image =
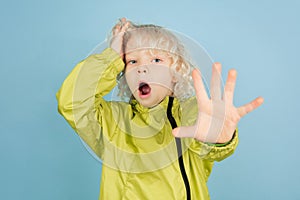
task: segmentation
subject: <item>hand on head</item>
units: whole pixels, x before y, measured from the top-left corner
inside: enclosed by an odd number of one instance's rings
[[[128,28],[132,26],[132,24],[130,21],[125,18],[121,18],[117,24],[113,27],[112,32],[112,37],[110,43],[110,47],[122,56],[123,56],[124,52],[123,51],[123,38],[124,34],[127,30]]]

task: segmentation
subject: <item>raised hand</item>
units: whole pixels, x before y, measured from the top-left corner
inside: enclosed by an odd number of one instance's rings
[[[193,126],[179,127],[173,130],[173,135],[176,137],[191,137],[202,142],[215,143],[225,143],[231,140],[238,123],[241,118],[258,107],[263,103],[263,98],[259,97],[248,103],[240,107],[235,107],[233,104],[233,99],[237,73],[233,69],[229,71],[225,85],[223,96],[221,89],[221,80],[220,76],[221,72],[221,63],[213,63],[212,77],[210,85],[210,97],[208,96],[199,71],[195,69],[192,73],[198,106],[198,117],[195,125]]]
[[[122,49],[123,42],[123,38],[124,34],[129,27],[131,26],[131,22],[126,19],[127,18],[123,18],[119,20],[119,23],[118,23],[113,27],[112,32],[112,37],[110,43],[110,47],[113,49],[122,56],[123,56],[123,52],[124,53]]]

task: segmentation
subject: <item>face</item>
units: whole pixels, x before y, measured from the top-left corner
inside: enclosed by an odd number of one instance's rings
[[[126,53],[125,58],[126,66],[125,75],[127,83],[133,95],[138,102],[142,105],[146,107],[153,107],[160,103],[166,96],[172,95],[173,91],[174,83],[173,78],[170,71],[170,65],[172,64],[172,60],[170,56],[167,52],[160,50],[140,49]]]

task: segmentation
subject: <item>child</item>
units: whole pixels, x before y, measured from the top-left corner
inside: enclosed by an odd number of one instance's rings
[[[225,86],[223,97],[221,96],[220,79],[221,66],[218,62],[213,65],[210,98],[207,94],[199,71],[194,69],[185,58],[185,49],[178,39],[169,31],[161,27],[153,25],[136,25],[123,18],[113,29],[110,47],[99,54],[92,55],[78,64],[66,79],[57,95],[59,111],[78,134],[103,161],[101,186],[99,199],[104,200],[131,199],[176,199],[180,200],[189,199],[205,200],[210,198],[206,183],[211,172],[214,161],[220,161],[232,154],[238,144],[237,124],[241,117],[250,112],[262,104],[263,98],[258,98],[242,107],[236,108],[232,103],[236,74],[235,70],[230,70]],[[106,101],[103,97],[111,91],[116,85],[118,80],[120,95],[130,97],[130,102],[112,101]],[[194,97],[193,81],[196,95]]]

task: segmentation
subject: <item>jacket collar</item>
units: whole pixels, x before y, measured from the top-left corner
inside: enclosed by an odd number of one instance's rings
[[[164,100],[157,105],[151,108],[148,108],[141,105],[136,99],[132,99],[130,102],[130,103],[132,107],[135,112],[144,113],[148,113],[163,109],[163,110],[167,111],[168,104],[169,100],[169,96],[167,96]],[[178,107],[179,103],[179,101],[175,98],[174,97],[173,108]]]

